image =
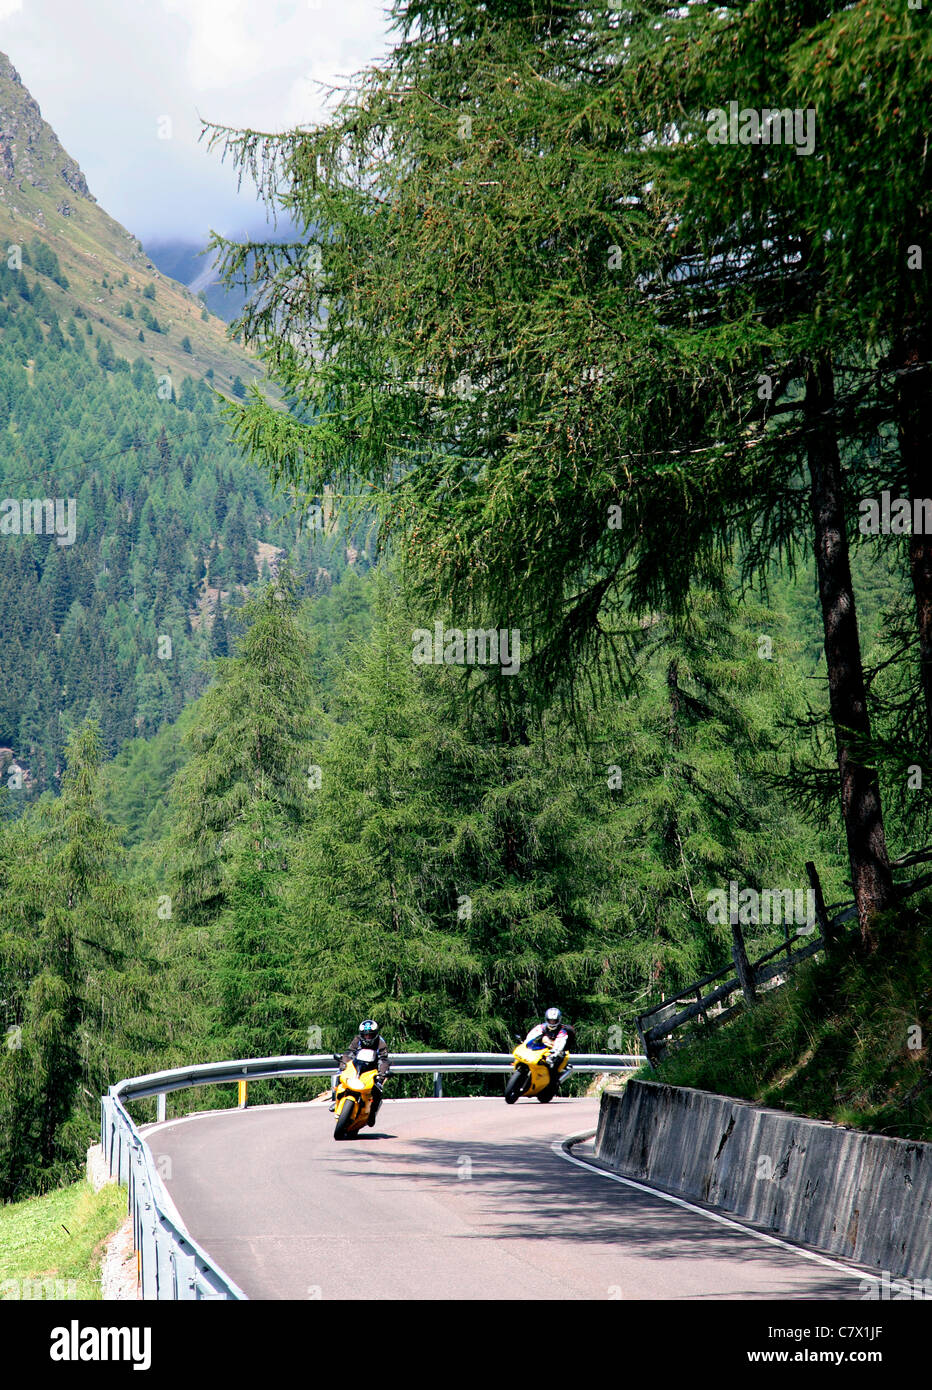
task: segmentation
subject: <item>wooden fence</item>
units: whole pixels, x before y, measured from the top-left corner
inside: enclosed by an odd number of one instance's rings
[[[733,913],[731,922],[732,940],[732,961],[721,969],[694,982],[681,992],[663,999],[658,1005],[638,1015],[636,1022],[644,1053],[653,1068],[669,1044],[664,1041],[681,1028],[697,1020],[707,1027],[715,1027],[739,1013],[745,1005],[756,1001],[759,990],[784,983],[779,977],[788,975],[796,965],[821,950],[831,951],[844,934],[847,923],[858,918],[854,903],[838,903],[831,909],[826,908],[819,878],[813,862],[807,862],[806,869],[815,898],[815,925],[787,935],[781,944],[752,963],[748,959],[741,927]],[[899,897],[904,898],[928,885],[932,874],[898,886]],[[727,1000],[740,990],[742,998],[729,1006]],[[795,943],[806,940],[805,946],[794,949]],[[917,862],[919,855],[909,857],[909,862]],[[722,982],[709,989],[717,980]]]

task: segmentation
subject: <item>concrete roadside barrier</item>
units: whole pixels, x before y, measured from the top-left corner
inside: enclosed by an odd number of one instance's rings
[[[631,1079],[622,1092],[603,1092],[595,1150],[597,1159],[622,1174],[708,1204],[788,1238],[900,1276],[932,1280],[932,1144],[873,1135],[698,1090]]]

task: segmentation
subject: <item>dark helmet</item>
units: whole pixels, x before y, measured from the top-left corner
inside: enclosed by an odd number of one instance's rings
[[[554,1035],[559,1031],[562,1021],[562,1011],[558,1008],[554,1007],[546,1010],[544,1017],[545,1031],[548,1035]]]
[[[379,1035],[379,1025],[373,1019],[367,1019],[360,1023],[358,1032],[363,1043],[373,1047],[377,1043]]]

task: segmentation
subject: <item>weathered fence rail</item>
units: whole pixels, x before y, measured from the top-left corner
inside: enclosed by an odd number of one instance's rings
[[[807,862],[806,867],[815,902],[814,923],[787,935],[784,941],[753,962],[749,961],[740,924],[732,914],[732,961],[716,972],[705,976],[636,1017],[636,1025],[645,1055],[652,1067],[656,1065],[674,1033],[698,1019],[709,1028],[718,1026],[739,1013],[746,1003],[754,1003],[759,990],[791,972],[798,964],[822,950],[831,952],[842,938],[849,922],[858,919],[854,902],[840,903],[826,907],[818,875],[813,863]],[[903,900],[928,885],[932,875],[925,875],[898,887],[898,896]],[[741,999],[725,1008],[726,1001],[740,991]],[[919,854],[900,861],[901,865],[918,862]],[[793,950],[795,943],[805,939],[806,945]],[[716,981],[722,981],[707,993],[702,992]]]

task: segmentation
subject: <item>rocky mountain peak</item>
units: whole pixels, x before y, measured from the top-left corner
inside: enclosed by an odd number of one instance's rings
[[[94,201],[79,165],[64,150],[48,123],[43,120],[39,106],[23,84],[19,74],[5,54],[0,53],[0,196],[7,203],[16,191],[27,196],[30,189],[62,199],[67,207],[68,194]]]

